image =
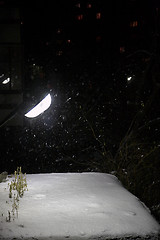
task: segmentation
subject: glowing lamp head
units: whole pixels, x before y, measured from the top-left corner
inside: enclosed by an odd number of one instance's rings
[[[8,79],[3,80],[2,84],[4,84],[4,85],[10,82],[10,78],[6,78]]]
[[[0,80],[3,85],[4,85],[10,82],[10,77],[8,77],[6,78],[4,73],[0,75]]]
[[[45,98],[32,109],[27,113],[26,112],[25,117],[30,118],[34,118],[38,116],[48,109],[50,107],[51,103],[51,96],[49,93]]]

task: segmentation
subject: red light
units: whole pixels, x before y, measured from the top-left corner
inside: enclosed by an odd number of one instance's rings
[[[96,19],[101,19],[101,13],[99,12],[100,13],[96,13]]]
[[[77,20],[82,20],[83,18],[83,14],[78,15],[76,16]]]
[[[92,8],[92,6],[89,2],[87,5],[87,8]]]
[[[130,22],[130,27],[137,27],[138,25],[138,21],[134,21]]]

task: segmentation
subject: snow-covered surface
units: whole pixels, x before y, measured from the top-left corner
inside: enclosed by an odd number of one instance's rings
[[[9,197],[8,182],[12,180],[7,178],[7,182],[0,183],[0,239],[44,239],[93,239],[105,239],[114,237],[135,236],[143,236],[147,235],[158,234],[160,227],[156,221],[151,215],[145,206],[133,195],[124,188],[115,176],[109,174],[95,173],[54,173],[50,174],[39,174],[27,175],[28,190],[20,200],[18,216],[14,221],[6,222],[7,211],[12,209]]]

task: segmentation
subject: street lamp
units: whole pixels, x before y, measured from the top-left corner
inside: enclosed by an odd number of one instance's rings
[[[49,93],[48,95],[44,97],[42,101],[39,103],[33,108],[28,112],[25,114],[25,117],[30,118],[34,118],[38,116],[49,108],[51,104],[52,98],[51,100],[51,96]]]
[[[37,105],[25,114],[24,115],[24,110],[21,109],[24,109],[24,105],[25,104],[21,103],[16,106],[15,107],[1,122],[0,120],[0,128],[4,125],[10,120],[17,114],[23,115],[28,118],[34,118],[38,116],[47,110],[50,106],[52,101],[51,95],[50,93],[44,97]]]

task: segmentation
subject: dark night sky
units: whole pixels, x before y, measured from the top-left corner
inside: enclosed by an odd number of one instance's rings
[[[57,27],[65,22],[66,24],[66,19],[69,20],[72,13],[72,5],[70,5],[71,1],[44,1],[40,0],[42,1],[36,1],[34,2],[36,3],[32,4],[32,8],[29,4],[24,5],[23,11],[24,21],[24,27],[27,35],[29,33],[31,36],[28,38],[32,38],[32,36],[42,39],[45,38]]]

